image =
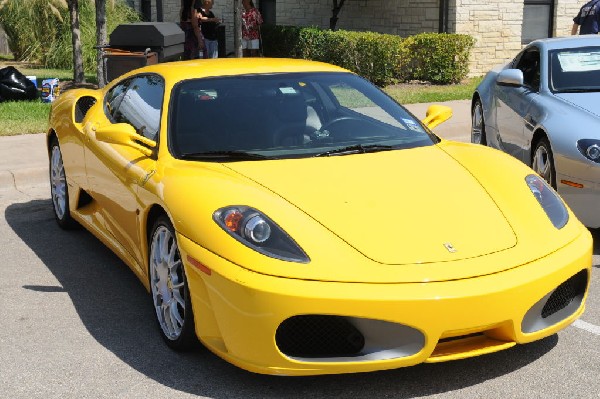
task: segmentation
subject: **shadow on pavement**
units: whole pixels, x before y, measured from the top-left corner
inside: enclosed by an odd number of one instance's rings
[[[41,260],[60,283],[61,287],[27,286],[23,288],[47,293],[65,291],[69,296],[82,322],[93,338],[134,369],[161,384],[183,392],[216,398],[242,397],[246,398],[291,397],[417,397],[457,390],[511,373],[535,361],[558,344],[557,334],[531,344],[518,346],[502,352],[465,360],[436,364],[425,364],[407,368],[373,373],[292,378],[267,376],[250,373],[230,365],[203,348],[191,353],[177,353],[168,349],[161,339],[156,324],[150,297],[131,271],[99,241],[85,230],[62,231],[53,219],[50,200],[34,200],[29,202],[12,204],[6,209],[5,217],[9,225],[20,238]],[[65,319],[64,323],[76,322]]]

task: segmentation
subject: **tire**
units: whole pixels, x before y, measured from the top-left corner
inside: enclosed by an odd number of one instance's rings
[[[196,346],[198,342],[195,333],[194,319],[188,285],[173,226],[166,216],[162,215],[155,221],[149,243],[149,279],[152,298],[157,320],[161,334],[168,346],[175,350],[182,351],[189,350]]]
[[[554,164],[553,155],[549,140],[545,136],[536,142],[532,156],[532,161],[531,163],[532,169],[548,182],[555,190],[556,188],[556,173]]]
[[[66,176],[60,148],[57,138],[53,137],[50,143],[49,177],[51,193],[51,197],[55,218],[60,227],[64,229],[71,229],[76,228],[78,224],[71,216],[69,204],[69,197]]]
[[[487,142],[485,130],[484,115],[481,100],[477,98],[472,108],[472,121],[471,138],[471,142],[476,144],[487,145]]]

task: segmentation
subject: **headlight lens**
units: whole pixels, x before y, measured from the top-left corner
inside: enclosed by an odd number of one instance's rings
[[[219,226],[232,236],[245,245],[265,255],[283,260],[304,263],[308,263],[310,260],[304,252],[293,239],[268,217],[256,209],[246,206],[230,206],[219,209],[213,214],[213,218]]]
[[[528,175],[525,179],[531,191],[547,215],[554,226],[558,229],[560,229],[565,226],[569,219],[569,216],[566,207],[561,199],[558,195],[543,179],[536,175]]]
[[[580,152],[587,158],[593,162],[600,163],[600,140],[590,139],[582,139],[577,141],[577,147]]]

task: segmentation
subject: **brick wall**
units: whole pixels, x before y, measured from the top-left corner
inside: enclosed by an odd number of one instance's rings
[[[450,10],[450,14],[454,16],[451,27],[454,32],[474,36],[476,43],[472,52],[470,66],[470,74],[474,76],[483,74],[495,65],[502,63],[512,58],[522,48],[521,41],[521,29],[523,21],[523,0],[505,0],[497,2],[486,2],[474,0],[457,0]]]
[[[573,19],[577,14],[580,8],[586,1],[568,0],[556,0],[555,9],[555,13],[554,36],[558,37],[570,35],[573,23]]]
[[[438,32],[439,11],[438,0],[425,0],[421,1],[413,0],[396,1],[382,0],[347,0],[338,16],[337,28],[342,29],[360,31],[371,31],[395,34],[406,36],[422,32]],[[277,0],[277,24],[285,25],[316,26],[328,29],[331,15],[331,2],[324,0],[305,0],[300,2],[296,0]]]
[[[521,33],[523,21],[523,0],[450,0],[448,26],[450,32],[472,35],[476,40],[470,63],[470,76],[483,75],[491,68],[512,58],[523,46],[521,42]],[[406,36],[426,32],[439,32],[439,0],[347,0],[342,8],[337,25],[339,29],[380,32]],[[277,0],[276,23],[282,25],[315,26],[328,29],[332,4],[330,0]],[[570,34],[572,20],[585,0],[555,0],[554,36],[565,36]],[[213,13],[225,20],[228,52],[233,50],[233,0],[214,0]],[[163,0],[164,8],[164,20],[168,22],[179,22],[180,0]],[[129,0],[136,3],[139,9],[139,0]],[[255,5],[259,6],[259,0],[255,0]],[[153,9],[154,19],[157,12]]]

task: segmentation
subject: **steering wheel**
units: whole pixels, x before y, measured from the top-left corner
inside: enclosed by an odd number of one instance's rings
[[[366,122],[359,118],[352,116],[339,116],[325,123],[319,130],[328,136],[338,139],[344,139],[351,138],[359,132],[362,131],[365,126]]]

